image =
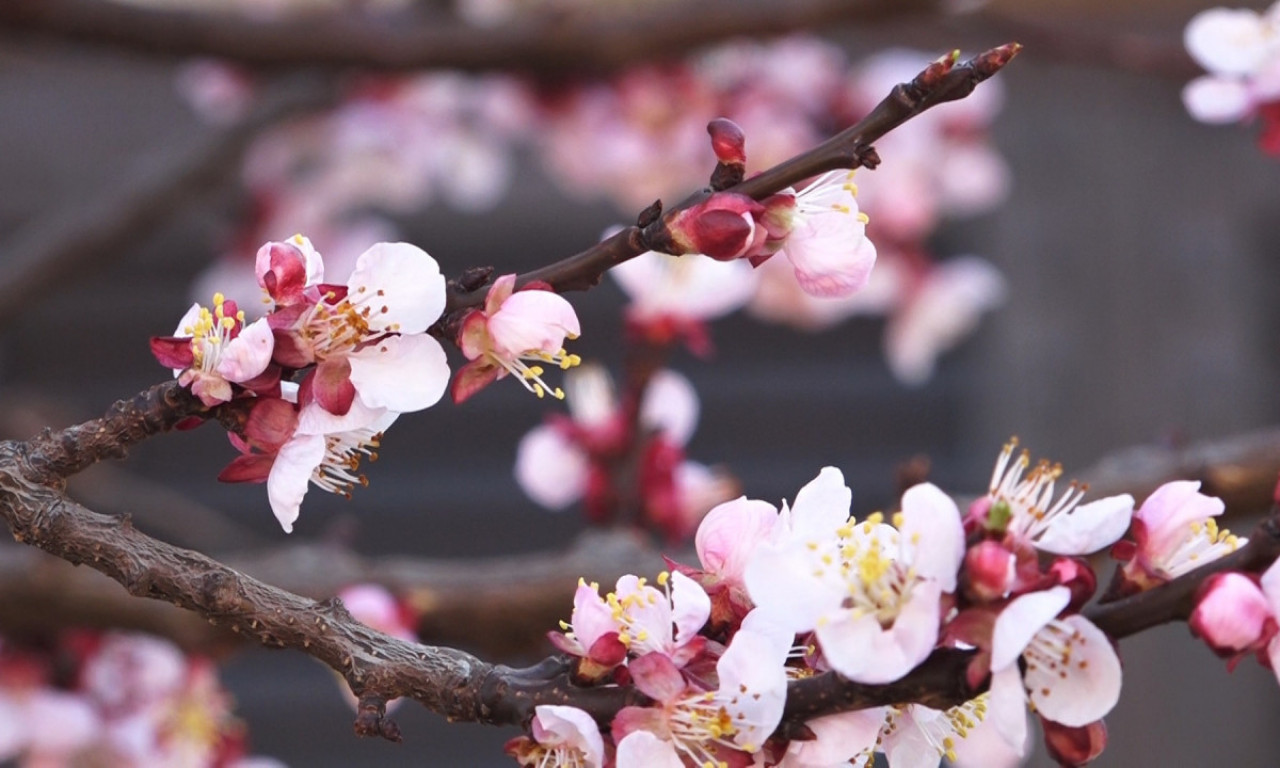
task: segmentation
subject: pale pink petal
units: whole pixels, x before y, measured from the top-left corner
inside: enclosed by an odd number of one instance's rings
[[[338,596],[353,617],[361,623],[397,638],[408,641],[416,641],[417,637],[413,627],[406,622],[406,617],[393,595],[383,586],[376,584],[357,584],[346,587],[339,592]]]
[[[1005,290],[1004,279],[992,265],[976,257],[961,257],[934,267],[920,289],[915,292],[903,310],[890,320],[885,337],[886,353],[891,370],[903,382],[914,385],[923,384],[932,374],[937,357],[971,333],[983,313],[992,309],[1003,301]]]
[[[563,347],[566,336],[575,337],[581,333],[579,322],[572,305],[559,294],[541,290],[517,291],[503,302],[501,308],[488,319],[487,327],[496,352],[501,357],[513,359],[535,351],[557,354]]]
[[[446,297],[445,280],[436,261],[420,248],[406,243],[378,243],[367,250],[357,259],[356,267],[347,282],[349,290],[347,299],[359,310],[368,309],[367,321],[373,332],[389,331],[407,334],[423,333],[443,313]]]
[[[24,721],[22,708],[16,699],[3,690],[0,690],[0,761],[9,760],[19,754],[24,748],[28,739]]]
[[[847,593],[847,588],[837,568],[826,569],[823,578],[815,578],[815,568],[821,562],[801,541],[789,546],[770,543],[760,545],[749,559],[744,572],[744,579],[749,595],[756,606],[795,633],[811,630],[818,624],[822,616],[838,609]]]
[[[941,756],[941,751],[935,738],[930,735],[937,727],[934,722],[944,715],[942,711],[919,705],[908,705],[898,717],[899,722],[893,731],[885,735],[882,746],[887,761],[892,768],[936,768]]]
[[[664,369],[657,372],[651,378],[643,396],[639,418],[642,426],[662,431],[667,438],[681,446],[686,444],[696,428],[700,409],[700,403],[692,383],[684,376],[674,371]]]
[[[1164,484],[1155,490],[1143,503],[1134,516],[1145,524],[1147,537],[1146,548],[1153,553],[1167,555],[1180,546],[1192,526],[1222,514],[1226,506],[1221,499],[1199,494],[1200,481],[1173,481]]]
[[[632,301],[631,311],[640,318],[650,318],[664,314],[702,320],[713,319],[733,312],[750,300],[756,285],[756,277],[750,265],[742,261],[719,261],[698,255],[676,256],[649,251],[614,267],[609,272]]]
[[[1012,184],[1012,173],[1001,155],[985,143],[967,142],[948,146],[943,156],[942,166],[939,171],[940,189],[940,202],[945,214],[957,217],[969,217],[992,210],[1007,198]]]
[[[793,538],[800,540],[828,541],[834,539],[836,530],[848,521],[852,496],[851,491],[845,484],[842,472],[835,467],[824,467],[816,478],[800,489],[790,509],[789,519]]]
[[[297,435],[326,435],[368,429],[379,431],[386,429],[398,414],[385,408],[373,408],[366,405],[357,397],[346,414],[341,416],[334,415],[315,402],[306,405],[300,410],[296,431]]]
[[[324,435],[297,435],[282,446],[270,471],[267,482],[268,499],[275,515],[286,533],[292,532],[293,524],[299,516],[300,504],[307,491],[311,475],[320,465],[325,455],[326,445]]]
[[[924,578],[936,579],[943,592],[954,592],[959,568],[965,554],[965,537],[961,516],[955,502],[935,485],[924,483],[915,486],[905,492],[902,499],[902,523],[900,533],[906,562],[914,567],[917,574]]]
[[[586,712],[575,707],[552,705],[542,705],[535,708],[535,714],[531,728],[534,739],[544,745],[562,745],[575,748],[582,753],[582,768],[602,768],[604,761],[604,744],[599,728],[593,718]]]
[[[849,296],[863,287],[867,282],[876,261],[875,245],[865,235],[865,226],[856,220],[856,207],[853,213],[813,217],[799,224],[786,241],[784,252],[795,270],[797,280],[802,289],[810,295],[829,298]]]
[[[778,768],[830,768],[848,764],[850,760],[875,748],[881,727],[885,720],[885,712],[883,707],[825,716],[806,721],[805,725],[813,732],[815,738],[811,740],[792,740],[785,755]]]
[[[1132,496],[1125,494],[1110,497],[1079,506],[1067,514],[1057,516],[1035,542],[1036,549],[1059,555],[1082,555],[1091,554],[1111,545],[1129,529],[1134,503]]]
[[[589,472],[588,459],[575,443],[569,440],[557,429],[547,426],[539,426],[527,433],[518,444],[515,471],[516,480],[527,495],[540,505],[553,510],[562,510],[585,495]]]
[[[590,430],[606,426],[616,415],[617,404],[612,381],[606,369],[599,364],[587,363],[567,371],[565,382],[566,400],[571,415],[575,423]]]
[[[31,692],[24,702],[25,721],[30,752],[40,756],[57,756],[70,757],[72,753],[86,748],[99,736],[103,725],[96,711],[85,697],[46,689]]]
[[[888,683],[899,679],[918,665],[932,652],[937,643],[940,620],[940,589],[935,581],[923,581],[914,586],[909,597],[888,629],[883,628],[874,614],[864,614],[855,618],[851,611],[841,611],[824,621],[819,621],[815,631],[824,655],[834,670],[853,681],[870,684]]]
[[[686,768],[672,743],[661,739],[648,731],[638,730],[629,734],[617,745],[616,768]]]
[[[705,570],[730,583],[741,583],[747,562],[757,546],[769,539],[779,519],[776,508],[764,501],[751,500],[744,497],[721,504],[711,510],[700,524],[695,537],[695,546],[700,562]]]
[[[238,383],[250,380],[261,374],[270,363],[274,346],[274,336],[265,317],[245,327],[236,338],[227,343],[218,361],[217,372],[229,381]]]
[[[1024,756],[1028,734],[1027,700],[1021,672],[1016,665],[1009,665],[993,672],[989,690],[987,718],[1007,744]]]
[[[620,631],[619,625],[607,603],[599,594],[597,584],[587,584],[584,580],[580,580],[574,596],[574,607],[571,616],[571,625],[575,638],[582,644],[584,651],[589,650],[601,636],[612,632],[616,633]]]
[[[1083,616],[1073,614],[1062,621],[1073,630],[1069,663],[1066,669],[1029,665],[1024,680],[1030,698],[1041,715],[1050,720],[1071,727],[1082,727],[1100,719],[1111,710],[1119,699],[1122,677],[1120,661],[1106,635]]]
[[[1015,599],[1001,611],[995,622],[993,633],[991,666],[993,670],[1002,670],[1014,664],[1038,632],[1061,612],[1070,601],[1070,588],[1060,585],[1048,590],[1029,593]]]
[[[1192,18],[1184,32],[1184,43],[1189,53],[1206,69],[1216,74],[1249,74],[1261,66],[1272,52],[1268,29],[1256,11],[1245,9],[1230,9],[1218,7],[1202,11]]]
[[[1248,87],[1243,81],[1209,75],[1205,75],[1188,82],[1182,90],[1182,100],[1189,114],[1197,120],[1205,123],[1216,124],[1234,123],[1245,117],[1253,106],[1253,98]]]
[[[180,338],[185,337],[192,337],[194,334],[194,327],[201,314],[202,307],[200,303],[196,301],[187,311],[180,320],[172,336]]]
[[[677,646],[681,646],[689,642],[705,624],[710,614],[711,607],[710,598],[699,584],[678,571],[673,571],[671,575],[671,601],[672,607],[671,620],[676,628],[674,638]]]
[[[1026,747],[1026,723],[1027,717],[1024,710],[1020,715],[1023,725],[1023,736],[1019,740],[1015,729],[1011,736],[1016,742],[1012,745],[995,725],[988,705],[988,717],[978,722],[974,728],[969,729],[964,738],[956,739],[953,749],[956,756],[951,765],[955,768],[1015,768],[1023,763]]]
[[[719,691],[717,696],[728,711],[737,730],[732,739],[737,746],[748,752],[758,751],[780,722],[786,700],[787,680],[785,668],[786,650],[769,637],[741,629],[732,639],[727,649],[716,665],[719,681]]]
[[[446,356],[440,344],[432,337],[425,334],[391,336],[348,356],[351,368],[350,379],[361,401],[371,408],[384,408],[401,413],[417,411],[434,405],[444,393],[451,375]]]

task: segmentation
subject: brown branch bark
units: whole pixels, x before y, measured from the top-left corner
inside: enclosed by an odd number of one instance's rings
[[[185,206],[237,174],[240,158],[254,137],[266,128],[292,116],[329,105],[336,96],[329,85],[310,83],[280,83],[281,89],[269,89],[268,99],[247,118],[175,155],[155,160],[86,206],[60,210],[30,224],[0,246],[0,327],[60,284],[61,280],[71,274],[83,275],[110,262],[112,255],[164,224]],[[0,17],[12,10],[11,5],[0,3]]]
[[[228,14],[193,13],[132,6],[99,0],[7,0],[0,4],[0,31],[122,49],[167,57],[210,56],[257,68],[355,68],[389,70],[448,68],[474,71],[504,69],[539,75],[575,75],[619,68],[635,62],[684,53],[699,46],[742,35],[775,35],[842,22],[871,22],[890,17],[937,12],[946,4],[935,0],[741,0],[657,3],[629,12],[551,15],[517,20],[497,28],[479,28],[449,20],[408,14],[380,17],[352,12],[267,21]]]

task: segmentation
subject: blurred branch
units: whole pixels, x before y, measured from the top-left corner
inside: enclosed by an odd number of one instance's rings
[[[1280,427],[1177,447],[1137,446],[1111,454],[1081,474],[1080,479],[1088,484],[1092,499],[1120,493],[1131,493],[1139,502],[1165,482],[1176,479],[1201,480],[1203,493],[1222,498],[1226,505],[1226,515],[1233,517],[1252,516],[1263,512],[1271,506],[1280,468]]]
[[[412,14],[380,16],[348,12],[274,20],[254,19],[229,13],[214,14],[154,9],[98,0],[6,0],[0,4],[0,30],[170,57],[213,56],[247,66],[265,68],[356,68],[390,70],[448,68],[474,71],[504,69],[539,75],[578,75],[685,52],[689,49],[741,35],[775,35],[842,22],[868,22],[916,13],[939,12],[947,3],[936,0],[712,0],[648,4],[633,11],[604,14],[550,14],[533,18],[520,17],[500,27],[484,28]]]
[[[83,274],[107,264],[113,255],[170,220],[181,208],[238,174],[240,157],[258,133],[286,118],[325,107],[336,97],[331,85],[313,80],[280,82],[249,117],[196,143],[175,156],[169,156],[140,168],[134,177],[109,186],[101,196],[84,207],[56,211],[34,222],[0,245],[0,327],[72,274]],[[0,18],[12,7],[0,3]]]
[[[983,34],[1015,38],[1033,50],[1039,60],[1115,70],[1179,81],[1188,80],[1204,73],[1185,49],[1180,35],[1157,36],[1117,31],[1113,26],[1093,20],[1088,26],[1076,22],[1072,24],[1057,22],[1051,24],[1029,18],[983,10],[972,18]]]
[[[111,465],[99,464],[70,479],[68,487],[73,496],[90,506],[108,513],[123,513],[127,510],[144,528],[180,544],[203,547],[211,551],[242,551],[264,545],[264,539],[248,528],[234,521],[221,512],[165,485]],[[0,392],[0,438],[22,438],[36,433],[49,423],[68,423],[72,419],[58,404],[33,393],[6,389]],[[173,510],[183,510],[179,516]]]

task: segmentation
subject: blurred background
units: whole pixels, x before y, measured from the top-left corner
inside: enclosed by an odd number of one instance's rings
[[[1120,448],[1136,445],[1177,446],[1266,427],[1279,417],[1276,286],[1280,284],[1280,160],[1259,152],[1250,126],[1199,124],[1184,109],[1179,91],[1199,71],[1181,49],[1181,29],[1205,3],[1166,0],[1032,3],[1008,0],[959,17],[931,10],[823,25],[822,38],[847,57],[848,71],[881,49],[905,46],[937,55],[957,46],[969,53],[1017,38],[1028,47],[999,78],[1004,102],[983,135],[1007,171],[1007,192],[976,215],[939,218],[922,239],[935,263],[977,253],[1003,275],[1002,299],[921,384],[905,385],[885,360],[885,317],[864,313],[812,334],[737,313],[712,323],[713,354],[706,360],[678,351],[671,360],[696,386],[703,409],[688,455],[730,468],[747,495],[778,503],[827,465],[844,469],[859,514],[893,504],[900,464],[927,455],[931,480],[958,494],[982,493],[1000,445],[1015,433],[1035,453],[1080,471]],[[74,41],[0,23],[0,295],[0,419],[13,437],[84,419],[168,376],[148,352],[147,338],[168,333],[195,296],[193,285],[228,251],[251,257],[254,205],[244,145],[225,139],[241,122],[203,119],[179,86],[184,60]],[[141,516],[139,526],[186,546],[239,555],[287,543],[319,542],[359,553],[459,560],[558,551],[586,527],[578,511],[548,512],[527,499],[511,474],[518,440],[561,406],[500,383],[459,408],[447,403],[401,419],[353,501],[312,492],[293,536],[281,534],[260,487],[217,484],[215,476],[234,453],[214,427],[152,439],[88,489],[99,511],[125,511],[143,497],[170,511]],[[1247,662],[1232,674],[1179,624],[1124,641],[1125,691],[1109,722],[1111,742],[1099,765],[1275,764],[1280,696],[1270,672]],[[445,723],[410,703],[396,713],[406,739],[401,746],[359,739],[350,733],[350,714],[328,670],[297,654],[245,649],[227,658],[223,676],[249,729],[253,750],[295,766],[508,765],[499,748],[515,731]],[[504,182],[491,204],[451,204],[447,193],[379,213],[403,238],[428,250],[451,276],[474,264],[521,272],[580,250],[638,211],[570,188],[549,169],[544,147],[513,141]],[[596,290],[571,296],[585,331],[571,351],[618,369],[624,293],[608,279]],[[333,100],[331,82],[301,70],[259,79],[260,105],[295,102],[312,114]],[[182,497],[207,507],[194,523],[183,520]],[[544,105],[565,81],[542,80]],[[167,186],[177,172],[194,169],[189,182]],[[532,647],[512,660],[535,659],[546,650]],[[1228,524],[1243,534],[1251,523],[1242,517]],[[896,157],[882,146],[886,175]]]

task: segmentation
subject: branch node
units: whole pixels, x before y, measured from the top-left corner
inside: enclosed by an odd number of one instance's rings
[[[396,743],[402,742],[402,734],[398,725],[391,719],[386,716],[386,698],[376,694],[365,694],[360,697],[357,710],[357,714],[353,727],[356,734],[363,737],[377,736]]]
[[[641,211],[637,219],[637,226],[642,229],[648,226],[659,218],[663,209],[663,205],[660,198]]]

